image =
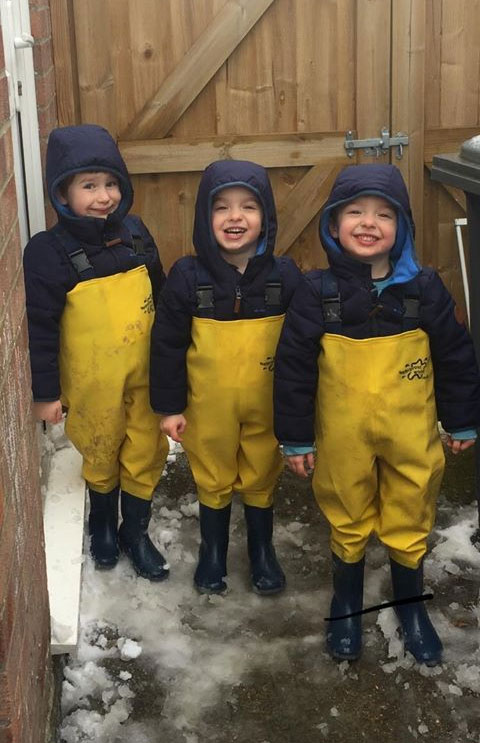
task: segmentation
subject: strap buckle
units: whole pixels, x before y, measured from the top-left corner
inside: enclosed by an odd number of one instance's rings
[[[210,285],[201,285],[196,288],[197,306],[197,310],[208,309],[213,309],[214,307],[213,287]]]
[[[338,294],[336,297],[330,298],[323,298],[322,303],[324,318],[325,323],[336,322],[341,322],[341,308],[340,297]]]
[[[88,258],[84,250],[81,248],[73,252],[68,255],[76,271],[80,274],[86,271],[93,270],[93,267]]]

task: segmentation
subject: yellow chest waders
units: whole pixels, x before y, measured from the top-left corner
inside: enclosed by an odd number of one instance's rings
[[[407,567],[417,567],[426,550],[426,541],[434,523],[436,499],[444,470],[444,454],[438,431],[433,382],[433,373],[428,336],[418,329],[392,336],[360,340],[329,334],[322,336],[319,360],[319,380],[316,404],[316,466],[313,479],[315,497],[331,526],[331,548],[345,562],[358,562],[362,557],[370,534],[374,531],[387,547],[392,558]]]
[[[284,315],[264,318],[230,321],[219,321],[207,318],[192,318],[192,342],[187,355],[187,369],[189,384],[188,404],[185,413],[187,425],[183,441],[197,487],[200,502],[212,508],[224,508],[231,500],[233,491],[239,492],[245,504],[265,508],[271,505],[273,488],[282,467],[278,444],[273,434],[272,390],[274,356],[284,318]]]
[[[80,282],[68,293],[61,323],[59,358],[62,402],[68,409],[65,429],[68,436],[83,457],[83,475],[89,485],[98,492],[107,493],[120,483],[122,490],[135,496],[149,500],[160,478],[168,451],[168,440],[160,433],[159,418],[150,408],[148,385],[150,334],[154,310],[150,281],[146,267],[141,266],[127,272]]]

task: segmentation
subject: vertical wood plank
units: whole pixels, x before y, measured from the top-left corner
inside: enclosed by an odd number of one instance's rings
[[[81,118],[78,85],[77,52],[73,13],[73,0],[50,0],[50,9],[52,29],[52,39],[55,70],[57,109],[58,126],[72,125],[80,123]]]
[[[426,0],[425,45],[426,43],[425,64],[425,128],[440,127],[441,70],[441,41],[442,19],[442,0]]]
[[[109,8],[108,3],[95,0],[83,0],[73,4],[77,44],[78,76],[79,80],[81,115],[82,122],[102,125],[109,130],[114,138],[118,136],[117,123],[117,116],[115,96],[115,83],[111,61],[111,37]]]
[[[442,88],[441,95],[441,126],[472,126],[479,123],[479,93],[480,37],[479,30],[480,4],[479,0],[443,0],[442,27],[442,50],[441,73]]]
[[[333,40],[337,54],[336,66],[337,72],[337,87],[333,93],[336,97],[337,109],[337,119],[335,128],[343,132],[353,128],[355,124],[355,10],[356,0],[337,0],[336,5],[337,17],[336,34]]]
[[[354,127],[354,56],[355,20],[354,3],[349,0],[326,0],[320,3],[315,0],[296,0],[296,52],[298,112],[297,131],[323,131],[348,129]]]
[[[145,46],[136,44],[136,32],[141,31],[144,23],[144,16],[148,11],[150,3],[143,3],[141,18],[134,16],[132,12],[133,7],[130,0],[105,0],[108,6],[108,14],[110,33],[110,42],[109,40],[111,73],[115,82],[113,94],[115,101],[115,108],[116,114],[115,129],[118,133],[129,122],[136,105],[136,95],[138,75],[138,62],[145,50],[150,49],[150,36],[143,36]],[[149,16],[153,28],[155,19]],[[146,81],[142,79],[143,90],[145,90]]]
[[[356,129],[359,139],[378,137],[383,126],[388,126],[390,122],[390,63],[391,41],[391,4],[382,0],[357,0],[356,27]],[[359,150],[358,162],[368,162],[372,159]]]
[[[422,253],[423,212],[424,116],[425,25],[425,0],[393,0],[392,11],[392,101],[391,133],[403,132],[409,135],[409,145],[403,149],[403,158],[396,159],[394,150],[391,154],[391,162],[398,166],[402,172],[408,188],[416,226],[416,246],[420,257]]]

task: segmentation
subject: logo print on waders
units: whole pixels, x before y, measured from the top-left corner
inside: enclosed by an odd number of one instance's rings
[[[261,362],[260,363],[264,371],[268,371],[273,372],[274,370],[275,357],[273,356],[267,356],[266,360]]]
[[[406,364],[404,369],[399,371],[400,376],[404,379],[411,381],[415,379],[427,379],[429,375],[426,370],[427,364],[429,359],[426,357],[422,359],[420,358],[413,362]]]
[[[142,311],[147,314],[153,313],[155,308],[154,307],[153,298],[151,294],[149,296],[145,298],[143,305],[141,307]]]

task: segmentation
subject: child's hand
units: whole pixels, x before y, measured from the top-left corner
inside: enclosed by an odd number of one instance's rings
[[[35,402],[33,406],[35,418],[38,420],[42,420],[52,424],[56,424],[61,422],[63,418],[62,411],[62,405],[60,400],[47,402]]]
[[[161,431],[172,438],[175,442],[181,443],[182,439],[181,435],[185,431],[186,425],[186,420],[183,414],[178,414],[174,415],[170,415],[162,417],[160,425]]]
[[[314,456],[313,452],[305,454],[286,456],[287,465],[291,471],[301,477],[306,478],[310,475],[314,468]]]
[[[457,439],[453,439],[452,436],[448,435],[446,442],[451,451],[455,455],[469,448],[475,444],[476,439],[467,439],[463,440]]]

